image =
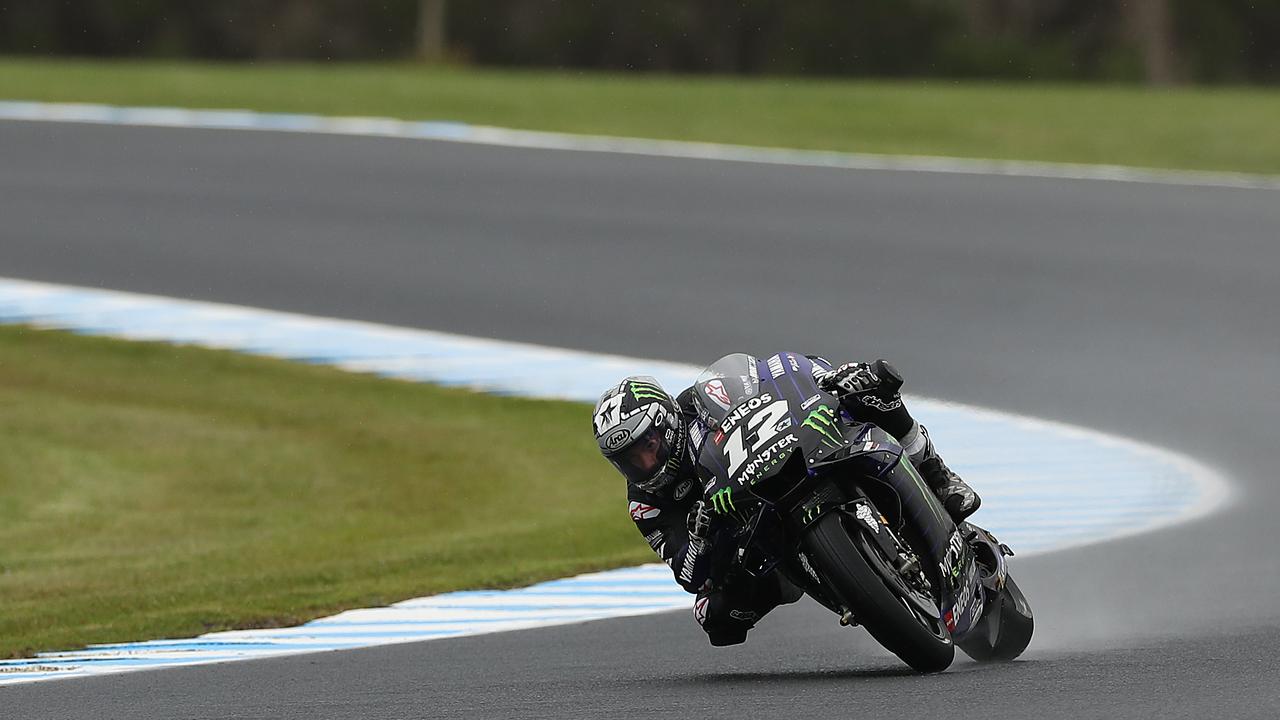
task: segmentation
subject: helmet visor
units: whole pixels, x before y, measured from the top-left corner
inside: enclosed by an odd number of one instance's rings
[[[671,446],[667,439],[666,428],[655,425],[619,453],[609,458],[616,468],[632,483],[642,486],[662,472],[671,456]]]

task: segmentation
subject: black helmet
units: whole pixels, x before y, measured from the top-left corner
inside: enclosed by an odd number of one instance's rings
[[[648,492],[658,492],[679,476],[685,463],[687,430],[675,402],[652,376],[632,376],[605,392],[595,406],[593,420],[595,435],[601,452],[631,483]]]

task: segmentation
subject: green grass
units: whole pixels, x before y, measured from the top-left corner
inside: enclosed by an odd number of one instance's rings
[[[624,485],[597,453],[589,427],[589,408],[579,404],[502,398],[217,351],[86,337],[0,325],[0,658],[90,643],[188,635],[219,629],[292,624],[346,608],[375,605],[458,588],[502,587],[653,559],[624,512]]]
[[[1280,173],[1280,92],[1263,89],[1195,89],[1155,90],[1126,86],[718,78],[441,69],[404,64],[229,64],[43,61],[0,59],[0,98],[225,108],[464,121],[520,128],[849,151],[1120,164],[1154,167]]]

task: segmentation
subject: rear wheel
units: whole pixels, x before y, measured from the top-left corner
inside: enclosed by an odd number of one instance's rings
[[[806,544],[816,570],[877,641],[919,672],[927,673],[944,671],[952,662],[955,649],[949,633],[939,618],[929,616],[900,595],[911,591],[903,580],[893,582],[888,579],[897,575],[876,544],[865,539],[856,521],[845,522],[850,516],[842,511],[829,513],[818,520],[807,535]]]

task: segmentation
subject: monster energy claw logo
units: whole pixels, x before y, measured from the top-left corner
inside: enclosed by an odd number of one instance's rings
[[[667,397],[662,388],[654,383],[643,381],[630,381],[629,386],[630,392],[634,400],[638,402],[643,399],[663,400]]]
[[[712,505],[714,510],[721,514],[727,514],[731,511],[736,511],[732,498],[732,487],[727,487],[721,489],[711,496]]]
[[[839,447],[843,444],[834,420],[835,412],[828,406],[824,404],[819,406],[809,413],[802,426],[808,427],[816,431],[822,438],[823,443],[832,447]]]

